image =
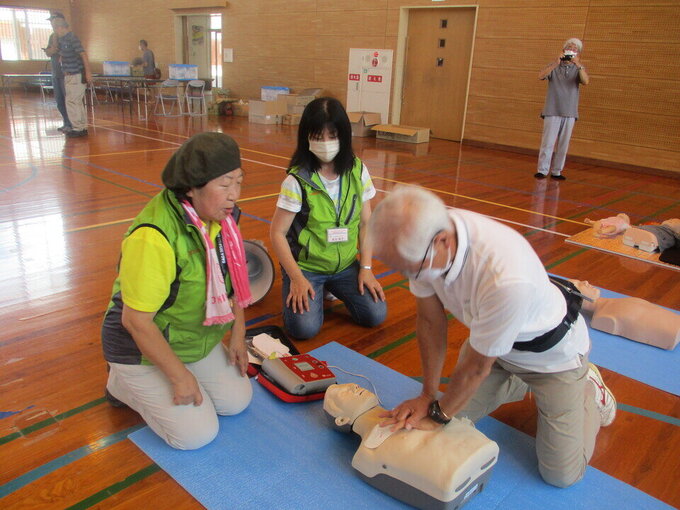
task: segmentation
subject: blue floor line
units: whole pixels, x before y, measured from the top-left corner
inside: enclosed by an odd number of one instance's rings
[[[0,498],[4,497],[41,478],[92,453],[117,443],[127,438],[129,434],[146,426],[145,424],[139,424],[119,432],[112,434],[90,444],[79,448],[69,453],[57,458],[38,467],[1,486],[0,487]]]
[[[617,409],[636,414],[660,421],[668,423],[676,426],[680,426],[680,419],[670,416],[665,415],[644,409],[617,402]]]
[[[254,324],[258,323],[273,317],[279,314],[272,314],[268,313],[254,318],[249,320],[245,322],[246,327],[251,326]]]

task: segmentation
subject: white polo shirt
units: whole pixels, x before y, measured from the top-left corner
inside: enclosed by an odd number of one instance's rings
[[[417,297],[428,297],[436,294],[445,308],[470,329],[470,346],[482,355],[500,358],[515,365],[535,372],[550,373],[581,367],[580,356],[590,351],[590,341],[584,319],[580,317],[561,341],[545,352],[539,353],[512,350],[515,341],[529,341],[557,326],[566,313],[566,303],[560,291],[549,280],[543,265],[535,252],[526,239],[513,229],[479,214],[460,209],[451,209],[449,213],[455,225],[457,233],[457,247],[453,265],[446,276],[431,283],[410,279],[410,290]]]

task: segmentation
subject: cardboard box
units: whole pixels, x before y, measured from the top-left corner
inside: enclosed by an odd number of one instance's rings
[[[303,113],[306,107],[305,105],[288,105],[287,108],[287,114],[300,115]]]
[[[376,138],[411,143],[423,143],[429,141],[430,128],[417,127],[397,125],[386,125],[380,124],[370,128],[376,132]]]
[[[249,108],[250,114],[265,116],[279,116],[288,113],[285,102],[279,101],[268,101],[251,99],[249,102]]]
[[[307,88],[309,89],[304,89],[297,93],[301,96],[312,96],[315,98],[322,97],[322,95],[323,89],[319,88]]]
[[[281,115],[263,115],[255,114],[251,111],[248,116],[249,123],[268,124],[280,124],[283,116]]]
[[[282,116],[282,124],[285,125],[299,125],[300,123],[301,115],[297,114],[287,114]]]
[[[312,95],[288,94],[279,94],[276,100],[285,102],[288,106],[305,106],[316,98]]]
[[[249,103],[239,101],[232,104],[232,108],[234,116],[249,117]]]
[[[363,137],[375,136],[375,131],[371,130],[372,126],[379,125],[381,122],[381,113],[365,112],[347,112],[351,124],[352,132],[352,136]]]
[[[103,75],[108,76],[131,76],[130,63],[126,61],[103,61]]]
[[[169,79],[175,79],[182,80],[187,79],[189,80],[194,79],[198,79],[198,65],[182,64],[169,64],[168,69],[169,67],[168,75]]]
[[[261,100],[266,101],[276,101],[279,94],[289,94],[291,90],[287,87],[275,86],[261,86]]]

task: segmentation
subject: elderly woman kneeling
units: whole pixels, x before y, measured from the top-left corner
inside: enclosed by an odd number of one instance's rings
[[[232,214],[239,196],[243,177],[239,147],[229,136],[219,133],[202,133],[191,138],[171,157],[162,174],[165,189],[153,198],[134,220],[123,240],[118,274],[102,329],[104,356],[109,366],[106,396],[115,405],[126,405],[138,412],[152,429],[173,448],[196,449],[212,441],[218,432],[218,415],[234,415],[244,410],[250,403],[252,390],[247,373],[244,310],[251,300],[242,239]],[[221,342],[228,336],[227,347]]]

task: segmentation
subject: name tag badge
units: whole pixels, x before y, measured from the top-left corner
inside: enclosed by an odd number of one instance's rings
[[[344,242],[348,240],[348,228],[331,228],[327,230],[327,241],[330,243]]]

